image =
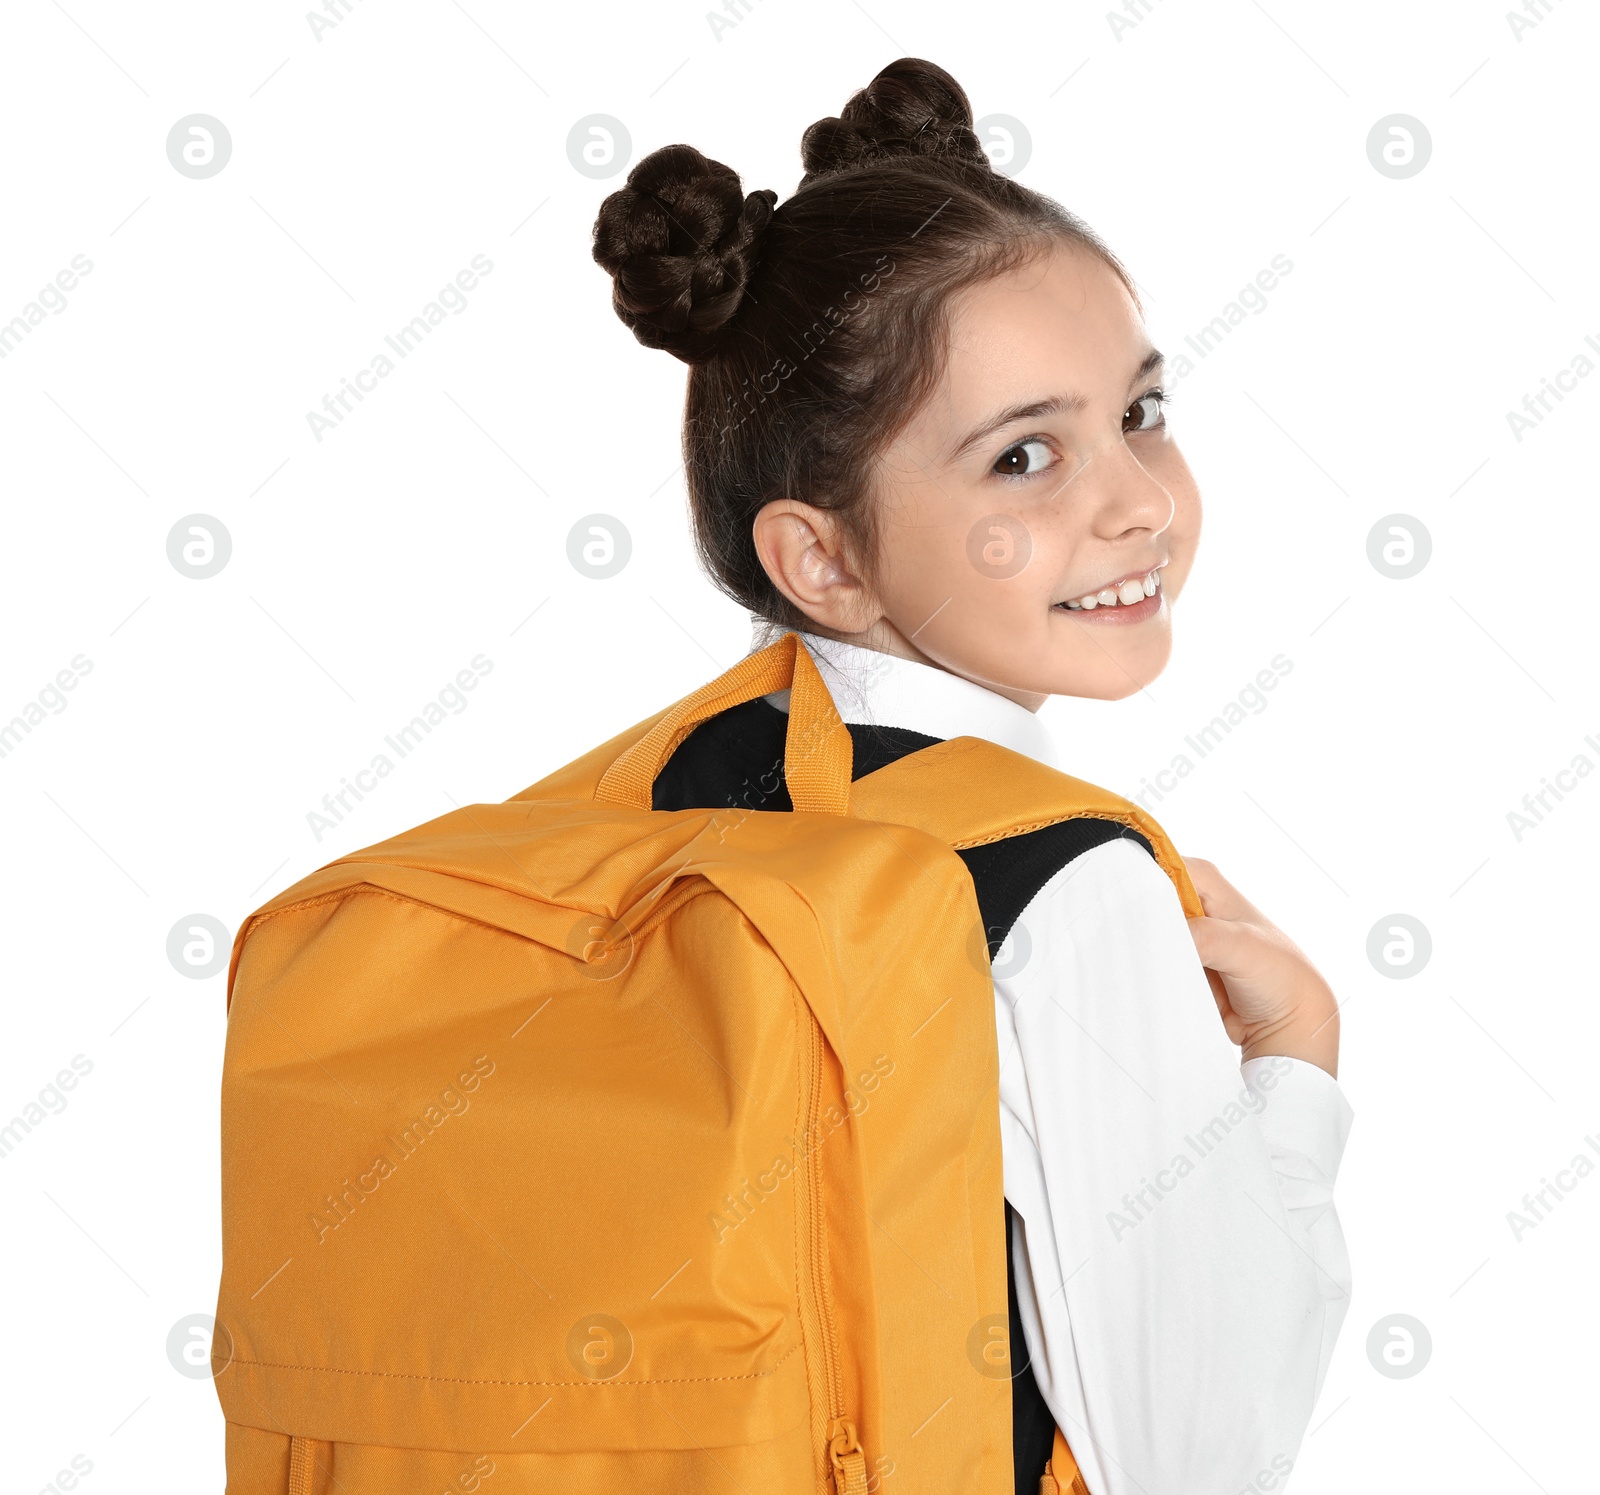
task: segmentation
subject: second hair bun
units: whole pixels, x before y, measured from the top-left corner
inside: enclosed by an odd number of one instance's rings
[[[905,57],[887,66],[846,104],[839,116],[816,121],[802,137],[801,151],[806,183],[820,176],[885,159],[917,156],[987,171],[992,166],[974,132],[971,105],[964,90],[949,73],[931,62]]]

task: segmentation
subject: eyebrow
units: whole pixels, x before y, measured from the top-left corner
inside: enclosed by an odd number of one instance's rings
[[[952,451],[948,459],[953,464],[997,431],[1018,421],[1044,416],[1075,414],[1088,404],[1087,397],[1080,394],[1053,396],[1010,407],[985,420],[965,437]],[[1164,363],[1164,355],[1152,346],[1130,378],[1128,386],[1130,390],[1155,369]]]

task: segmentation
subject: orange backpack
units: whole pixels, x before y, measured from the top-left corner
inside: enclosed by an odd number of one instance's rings
[[[1151,818],[1125,801],[984,740],[958,736],[851,782],[852,741],[810,656],[793,632],[672,706],[501,804],[468,806],[318,870],[252,914],[234,941],[222,1100],[223,1267],[212,1359],[226,1426],[229,1495],[419,1495],[724,1491],[861,1495],[890,1481],[906,1495],[1010,1495],[1013,1480],[996,1034],[986,937],[968,870],[954,851],[1082,814],[1123,821],[1147,837],[1191,914],[1199,908],[1181,861]],[[693,727],[721,709],[791,687],[784,770],[796,813],[650,809],[653,778]],[[1061,1434],[1045,1489],[1083,1488]]]

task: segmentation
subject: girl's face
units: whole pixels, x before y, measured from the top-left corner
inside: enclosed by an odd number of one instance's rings
[[[1191,569],[1200,526],[1199,490],[1164,420],[1160,362],[1132,299],[1116,273],[1093,253],[1062,244],[1011,272],[962,292],[952,304],[949,364],[932,396],[881,457],[874,501],[880,505],[876,584],[859,581],[820,511],[789,503],[771,504],[756,523],[757,544],[789,581],[785,589],[827,632],[943,667],[1035,709],[1052,693],[1116,700],[1142,688],[1165,668],[1171,645],[1171,608]]]

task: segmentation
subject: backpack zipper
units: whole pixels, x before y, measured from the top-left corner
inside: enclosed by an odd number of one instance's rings
[[[807,1109],[806,1156],[810,1202],[810,1218],[812,1291],[815,1299],[821,1332],[828,1418],[828,1451],[836,1495],[867,1495],[866,1462],[854,1422],[843,1413],[837,1337],[828,1274],[826,1215],[822,1194],[822,1168],[820,1130],[825,1048],[820,1025],[807,1007],[810,1029],[810,1090]]]
[[[860,1446],[854,1425],[849,1419],[836,1418],[831,1425],[833,1430],[829,1445],[836,1495],[866,1495],[868,1488],[866,1476],[865,1453]]]

